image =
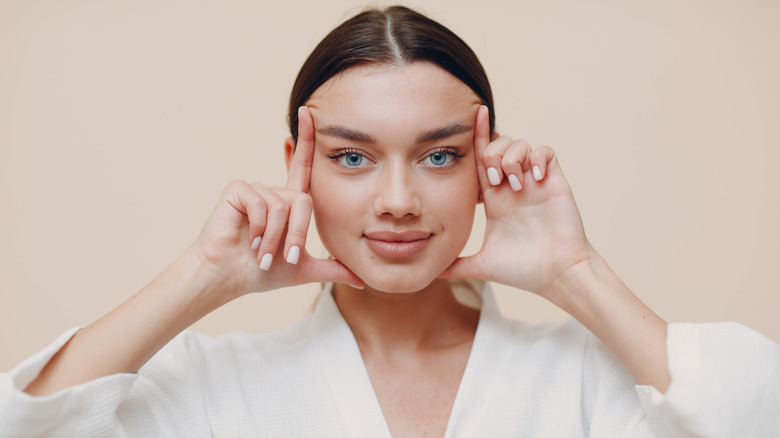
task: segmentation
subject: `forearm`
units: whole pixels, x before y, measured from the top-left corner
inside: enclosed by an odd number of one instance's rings
[[[186,252],[149,284],[128,300],[78,333],[54,356],[37,377],[24,391],[33,395],[44,395],[53,393],[61,389],[113,374],[137,372],[150,358],[175,336],[187,327],[224,303],[223,294],[216,293],[213,279],[195,254]]]
[[[667,323],[642,302],[617,276],[602,257],[593,251],[594,255],[589,262],[584,262],[572,269],[556,281],[551,294],[554,303],[578,320],[604,343],[615,355],[634,377],[637,383],[651,385],[663,393],[667,388],[671,380],[668,367],[666,341]]]

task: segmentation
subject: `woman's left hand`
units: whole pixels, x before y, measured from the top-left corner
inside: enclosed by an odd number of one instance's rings
[[[478,176],[487,217],[486,232],[482,248],[475,255],[458,259],[441,274],[440,278],[473,278],[505,284],[535,293],[561,307],[600,339],[626,367],[639,384],[655,386],[661,392],[665,392],[671,380],[667,364],[666,346],[667,324],[628,289],[590,244],[585,235],[580,215],[571,192],[552,149],[545,146],[534,150],[524,141],[503,137],[490,141],[487,108],[481,106],[477,115],[474,143]]]
[[[441,274],[440,278],[473,278],[500,283],[526,290],[551,300],[556,281],[569,273],[587,265],[595,253],[585,235],[580,215],[569,186],[565,179],[553,150],[546,146],[533,150],[527,142],[503,136],[490,142],[488,109],[482,105],[477,114],[474,143],[478,176],[486,213],[486,232],[481,250],[475,255],[458,259]]]

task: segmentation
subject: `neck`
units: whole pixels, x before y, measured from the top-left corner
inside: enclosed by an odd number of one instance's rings
[[[334,288],[334,298],[342,314],[352,331],[362,352],[391,353],[402,351],[438,350],[473,340],[480,312],[460,304],[454,297],[449,282],[445,280],[436,280],[421,291],[410,293],[386,293],[370,289],[358,290],[343,284],[337,284]]]

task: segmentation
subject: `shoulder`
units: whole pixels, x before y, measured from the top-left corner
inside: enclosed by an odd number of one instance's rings
[[[569,317],[562,321],[558,321],[530,324],[515,320],[504,320],[504,333],[512,342],[536,349],[559,351],[568,350],[582,352],[588,343],[596,338],[581,324],[573,318]]]
[[[148,365],[155,366],[164,363],[188,363],[197,368],[222,368],[240,363],[244,364],[262,362],[270,362],[281,360],[287,361],[307,351],[312,339],[311,314],[291,325],[271,332],[255,334],[242,332],[232,332],[216,336],[211,336],[191,330],[185,330],[176,337],[158,353]]]

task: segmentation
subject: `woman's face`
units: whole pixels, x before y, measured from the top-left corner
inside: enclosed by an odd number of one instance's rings
[[[383,292],[414,292],[428,285],[459,256],[469,236],[479,192],[473,146],[473,131],[480,100],[472,90],[443,69],[426,61],[403,66],[376,64],[354,67],[328,81],[315,92],[307,104],[312,113],[316,132],[310,191],[316,224],[325,247],[370,287]]]

